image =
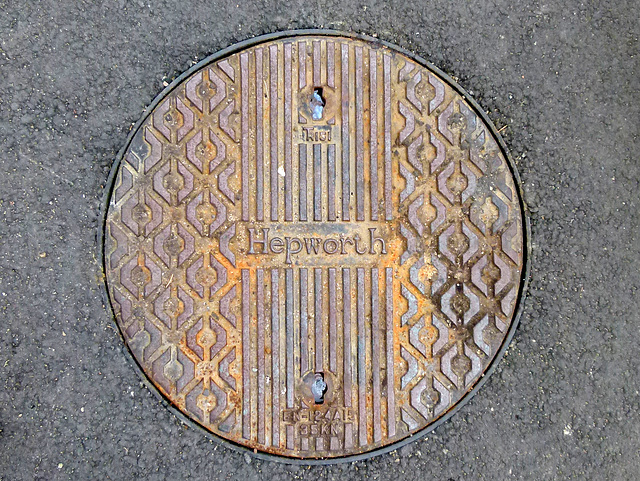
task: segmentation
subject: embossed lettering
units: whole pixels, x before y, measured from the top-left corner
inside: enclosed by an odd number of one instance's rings
[[[285,237],[285,241],[286,263],[291,265],[291,255],[301,252],[302,248],[302,243],[299,238],[295,237],[293,238],[289,237]],[[295,248],[292,246],[296,244]]]
[[[365,247],[362,251],[358,248],[358,244],[360,240],[360,236],[357,234],[353,236],[354,242],[354,244],[355,250],[357,254],[363,254],[367,252],[367,250]]]
[[[261,229],[248,228],[248,234],[249,244],[247,254],[285,254],[285,264],[292,264],[297,254],[304,254],[308,256],[327,255],[382,255],[387,254],[386,242],[384,238],[376,235],[377,228],[368,228],[369,233],[368,240],[363,239],[358,232],[351,236],[342,235],[329,237],[277,236],[269,237],[269,228],[262,228],[261,235],[257,232]]]
[[[307,429],[309,433],[316,429],[323,429],[319,426],[331,426],[338,427],[344,424],[354,422],[354,414],[352,408],[342,407],[332,407],[327,409],[305,408],[293,408],[283,410],[282,416],[282,420],[284,424],[298,425],[300,429]]]
[[[329,142],[332,140],[332,136],[331,129],[329,129],[318,127],[301,127],[301,140],[304,142]]]
[[[311,254],[313,252],[314,254],[318,254],[321,240],[320,238],[304,238],[304,242],[306,247],[307,254]]]
[[[273,253],[282,253],[284,250],[284,243],[282,238],[278,237],[273,237],[268,245]]]
[[[261,245],[263,253],[268,253],[268,236],[269,228],[262,228],[263,234],[263,239],[261,240],[255,238],[255,228],[249,228],[249,247],[248,254],[254,254],[256,253],[254,249],[255,244]]]
[[[328,254],[334,254],[337,252],[338,248],[339,245],[337,240],[335,239],[329,238],[331,239],[326,239],[323,244],[323,250]]]
[[[385,240],[380,237],[375,237],[374,234],[376,229],[374,228],[369,228],[370,238],[370,254],[375,254],[375,250],[374,246],[375,242],[380,242],[382,247],[381,252],[383,254],[387,254]]]
[[[345,245],[351,244],[352,245],[354,244],[352,239],[347,237],[346,238],[341,236],[340,238],[341,248],[341,254],[347,254],[346,250],[345,249]]]

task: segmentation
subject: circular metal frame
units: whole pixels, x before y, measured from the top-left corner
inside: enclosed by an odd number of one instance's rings
[[[381,454],[389,453],[423,437],[447,421],[473,398],[494,371],[505,353],[514,335],[522,315],[529,280],[531,251],[530,236],[530,223],[523,197],[521,182],[517,169],[502,138],[488,116],[476,101],[448,75],[438,68],[418,55],[393,44],[367,35],[324,29],[303,29],[270,33],[242,41],[209,56],[194,65],[171,82],[161,93],[157,95],[131,130],[123,147],[118,153],[110,171],[103,193],[97,238],[99,254],[98,260],[102,276],[101,291],[105,305],[115,323],[115,313],[107,289],[104,244],[104,237],[109,201],[113,191],[116,176],[124,155],[139,128],[152,113],[156,106],[191,74],[220,59],[263,42],[292,37],[309,35],[322,36],[333,36],[361,40],[380,45],[403,54],[436,74],[464,98],[481,118],[496,140],[506,160],[514,179],[523,220],[523,267],[518,296],[511,326],[499,350],[490,364],[473,388],[437,420],[420,431],[392,444],[360,454],[331,458],[305,459],[291,458],[278,455],[256,452],[247,447],[227,440],[215,435],[188,417],[172,404],[149,380],[127,346],[123,334],[118,326],[118,331],[129,359],[143,383],[163,404],[170,411],[185,424],[197,430],[218,444],[261,459],[296,465],[324,465],[365,460]]]

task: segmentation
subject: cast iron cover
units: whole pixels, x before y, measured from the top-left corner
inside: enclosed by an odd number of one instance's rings
[[[407,53],[378,41],[324,32],[308,32],[304,35],[286,34],[247,42],[204,60],[169,87],[139,123],[115,168],[105,225],[104,264],[109,298],[124,340],[145,376],[178,411],[217,437],[254,452],[304,460],[350,457],[388,450],[416,434],[424,434],[468,396],[505,345],[516,323],[525,259],[525,223],[516,175],[492,125],[460,88],[439,71]]]

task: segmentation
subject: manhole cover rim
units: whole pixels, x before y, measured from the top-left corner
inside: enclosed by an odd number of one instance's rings
[[[254,37],[231,45],[204,58],[177,77],[157,95],[145,109],[143,115],[131,128],[123,147],[118,152],[109,172],[102,196],[97,236],[98,250],[98,262],[102,277],[100,289],[104,304],[117,327],[117,331],[123,343],[122,347],[142,382],[166,408],[183,423],[205,435],[209,439],[223,446],[259,459],[297,465],[324,465],[358,461],[394,451],[422,438],[446,422],[471,400],[494,372],[508,349],[522,316],[529,283],[531,258],[531,230],[529,214],[525,204],[521,178],[504,140],[483,108],[449,75],[417,54],[392,43],[364,34],[328,29],[301,29],[275,32]],[[305,36],[339,37],[376,44],[401,54],[434,73],[463,98],[480,118],[497,143],[513,178],[522,222],[522,266],[520,282],[511,323],[500,347],[473,387],[459,400],[437,419],[419,431],[395,442],[363,453],[327,458],[298,458],[258,451],[215,434],[188,416],[172,403],[155,385],[148,377],[132,352],[118,323],[109,292],[105,251],[105,234],[110,200],[112,196],[118,171],[125,156],[137,132],[153,113],[156,107],[192,74],[212,63],[262,43]]]

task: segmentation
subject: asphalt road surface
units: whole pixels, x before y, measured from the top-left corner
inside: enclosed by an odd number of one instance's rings
[[[545,479],[632,480],[640,473],[640,359],[638,211],[640,92],[638,1],[607,2],[549,1],[415,1],[381,2],[312,1],[231,3],[196,1],[0,1],[0,480],[114,479],[174,480],[178,479],[457,480]],[[427,58],[454,78],[477,99],[501,131],[518,167],[532,222],[531,281],[521,322],[505,358],[478,394],[454,417],[425,438],[398,451],[366,461],[326,467],[295,467],[254,459],[219,446],[177,420],[140,381],[101,296],[97,237],[101,201],[109,170],[131,127],[166,83],[204,57],[238,41],[264,33],[299,28],[331,28],[378,36]]]

